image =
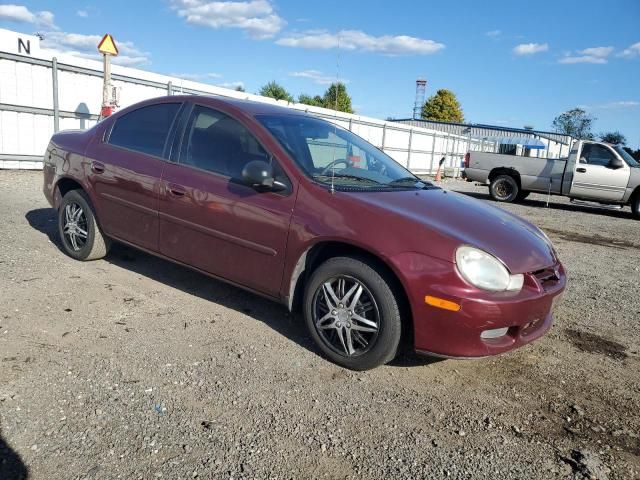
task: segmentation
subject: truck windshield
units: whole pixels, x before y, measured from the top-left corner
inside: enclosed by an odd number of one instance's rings
[[[269,131],[303,170],[308,175],[320,183],[334,185],[335,189],[363,190],[424,189],[429,184],[422,181],[383,152],[351,132],[321,119],[300,115],[257,115],[256,117]]]
[[[640,163],[637,162],[623,147],[619,146],[614,146],[616,147],[613,147],[616,151],[625,161],[629,166],[634,167],[640,167]]]

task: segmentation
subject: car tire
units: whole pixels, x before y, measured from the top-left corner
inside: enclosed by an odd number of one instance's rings
[[[399,304],[390,282],[376,268],[374,264],[366,260],[352,257],[334,257],[324,262],[312,273],[305,286],[304,305],[305,322],[312,338],[324,356],[339,365],[352,370],[368,370],[387,363],[397,355],[401,337],[402,325]]]
[[[58,223],[59,233],[64,251],[71,257],[77,260],[85,261],[103,258],[108,252],[110,245],[110,241],[102,232],[96,220],[96,216],[86,193],[81,190],[71,190],[63,196],[58,212]]]
[[[518,183],[511,175],[499,175],[491,181],[489,188],[492,199],[499,202],[505,202],[510,203],[515,201],[518,197],[520,190]]]
[[[640,220],[640,193],[637,193],[632,200],[631,204],[631,208],[633,216],[636,220]]]
[[[517,196],[515,200],[519,202],[525,200],[530,194],[530,192],[526,191],[520,191]]]

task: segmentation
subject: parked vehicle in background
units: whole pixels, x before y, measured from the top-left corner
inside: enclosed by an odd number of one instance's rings
[[[348,369],[367,369],[386,363],[395,357],[403,339],[418,352],[454,357],[478,357],[502,353],[535,340],[550,328],[553,308],[566,286],[565,272],[549,239],[538,228],[511,214],[468,197],[424,183],[384,153],[345,129],[306,114],[267,104],[193,96],[173,96],[141,102],[111,116],[88,131],[55,133],[44,156],[44,194],[58,212],[59,230],[65,252],[79,260],[103,258],[114,239],[286,304],[291,309],[300,304],[311,336],[325,356]]]
[[[535,192],[566,196],[574,200],[578,200],[618,206],[630,205],[635,218],[640,220],[640,164],[621,147],[593,141],[575,141],[567,159],[552,159],[529,157],[483,152],[469,152],[465,158],[465,168],[464,177],[469,181],[475,181],[488,184],[491,197],[499,202],[511,202],[523,200],[531,192]]]

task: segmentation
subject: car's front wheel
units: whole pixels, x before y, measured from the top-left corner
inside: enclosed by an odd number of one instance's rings
[[[631,205],[632,212],[633,216],[636,220],[640,220],[640,194],[636,194],[632,200]]]
[[[401,318],[399,304],[389,281],[377,271],[374,264],[357,258],[347,257],[334,257],[321,264],[312,274],[306,285],[304,304],[305,321],[312,337],[323,354],[334,362],[344,367],[355,370],[367,370],[386,363],[393,359],[398,351],[401,335]]]
[[[109,248],[109,239],[103,235],[96,221],[95,214],[85,193],[80,190],[72,190],[63,196],[58,213],[58,226],[63,248],[68,255],[77,260],[95,260],[105,256]]]

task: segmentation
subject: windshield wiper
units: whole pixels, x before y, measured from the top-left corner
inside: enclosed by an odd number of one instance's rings
[[[334,175],[320,174],[313,175],[314,178],[318,178],[321,177],[329,179],[334,178],[340,178],[351,179],[361,181],[370,182],[376,184],[381,184],[381,182],[368,178],[355,175],[336,173]]]
[[[419,183],[424,187],[426,184],[416,177],[403,177],[394,180],[388,183],[387,186],[394,187],[405,187],[407,183],[411,182],[415,187]]]

